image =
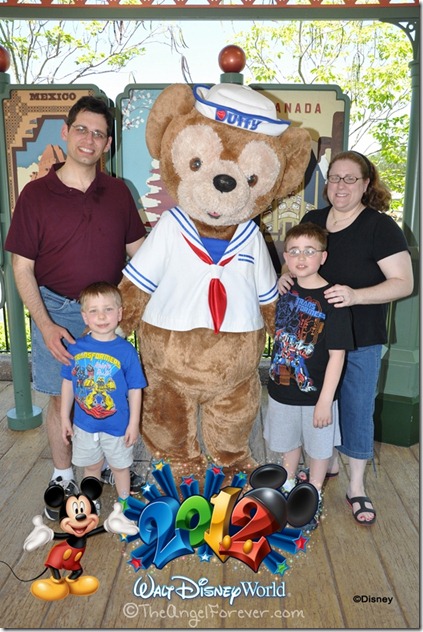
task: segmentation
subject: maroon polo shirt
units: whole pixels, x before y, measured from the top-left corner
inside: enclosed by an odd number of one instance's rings
[[[85,286],[98,281],[105,281],[115,284],[120,282],[126,259],[126,245],[138,240],[146,233],[130,191],[122,180],[109,176],[98,170],[95,179],[85,193],[62,184],[55,172],[62,164],[55,164],[46,176],[32,181],[25,186],[18,198],[5,244],[5,249],[35,262],[35,276],[39,286],[45,286],[63,296],[76,299]]]

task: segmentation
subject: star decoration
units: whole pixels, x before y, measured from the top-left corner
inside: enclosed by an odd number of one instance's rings
[[[146,483],[142,488],[143,494],[147,492],[148,493],[150,491],[151,487],[152,486],[148,483]]]
[[[128,536],[127,534],[121,533],[120,536],[120,541],[123,542],[127,542],[128,540]]]
[[[209,562],[212,555],[207,553],[202,553],[204,554],[199,555],[199,558],[201,562]]]
[[[183,477],[183,483],[189,486],[194,482],[194,478],[192,474],[191,476]]]
[[[211,468],[212,472],[217,475],[218,474],[223,474],[223,468],[220,466],[216,466],[218,465],[213,464]]]
[[[289,568],[289,567],[285,560],[284,562],[283,562],[277,566],[276,573],[282,576],[284,575],[284,574]]]
[[[304,537],[301,532],[301,534],[300,537],[298,539],[294,540],[294,544],[295,544],[298,550],[306,551],[306,545],[309,540],[309,538]]]
[[[140,559],[136,558],[132,558],[128,563],[128,564],[132,565],[134,569],[136,572],[140,570],[142,567],[142,562]]]
[[[163,460],[161,460],[154,464],[155,469],[161,471],[166,464],[165,463]]]
[[[129,508],[129,506],[127,498],[124,499],[120,498],[119,499],[119,503],[121,504],[122,508],[122,512],[123,512]]]

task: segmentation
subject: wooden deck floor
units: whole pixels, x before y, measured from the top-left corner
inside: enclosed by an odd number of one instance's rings
[[[293,555],[284,552],[290,568],[282,577],[272,574],[263,564],[256,574],[243,563],[230,558],[224,564],[215,556],[207,563],[192,555],[176,559],[159,570],[153,566],[137,572],[127,563],[136,543],[121,543],[119,536],[107,534],[89,540],[84,560],[84,572],[98,577],[100,584],[99,592],[89,597],[69,596],[66,600],[52,603],[40,601],[30,594],[30,583],[19,582],[4,564],[0,564],[0,627],[5,628],[69,629],[142,628],[204,629],[213,628],[323,628],[327,629],[362,628],[395,629],[420,627],[419,576],[419,445],[406,448],[376,444],[376,476],[370,465],[367,475],[367,490],[378,511],[378,522],[371,528],[361,527],[354,522],[345,501],[347,481],[345,462],[338,477],[326,484],[324,518],[306,545],[306,551]],[[15,433],[7,427],[6,412],[14,407],[13,388],[11,382],[0,382],[0,559],[10,564],[21,579],[30,579],[41,573],[50,544],[30,554],[23,551],[23,541],[32,529],[32,517],[43,511],[42,495],[51,472],[51,462],[44,428]],[[215,594],[188,595],[188,589],[196,590],[202,577],[210,587],[227,586],[248,591],[256,589],[255,596],[242,593],[233,599]],[[275,461],[273,455],[266,452],[262,439],[260,414],[252,438],[253,453],[260,463]],[[112,509],[113,488],[104,486],[102,519]],[[138,581],[156,589],[156,594],[143,597],[133,592]],[[139,448],[137,469],[147,476],[149,469],[149,458]],[[34,405],[45,407],[46,398],[34,393]],[[168,586],[173,586],[175,591],[165,594]],[[180,594],[185,585],[185,600]]]

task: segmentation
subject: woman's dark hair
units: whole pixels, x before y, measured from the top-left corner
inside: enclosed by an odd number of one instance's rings
[[[369,184],[362,197],[362,203],[376,210],[384,212],[389,210],[391,199],[391,193],[387,187],[380,178],[377,168],[367,157],[360,153],[352,150],[337,153],[329,164],[327,175],[329,175],[334,164],[340,160],[350,160],[356,163],[360,167],[361,176],[365,179],[369,179]],[[323,192],[324,197],[328,200],[327,193],[327,183]]]
[[[111,109],[108,106],[105,100],[99,97],[89,96],[83,96],[72,106],[68,114],[66,122],[68,129],[74,123],[79,112],[84,111],[92,112],[93,113],[103,115],[106,121],[107,129],[107,137],[112,136],[113,131],[114,119]]]

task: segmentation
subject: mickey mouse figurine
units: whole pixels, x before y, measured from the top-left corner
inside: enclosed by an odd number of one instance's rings
[[[67,497],[61,485],[54,485],[45,490],[44,499],[46,504],[59,510],[59,522],[63,533],[56,533],[49,527],[43,523],[42,517],[38,515],[33,518],[34,529],[25,540],[23,547],[25,551],[30,552],[46,544],[52,540],[65,540],[52,548],[45,562],[45,566],[51,570],[50,579],[35,580],[31,586],[31,594],[45,601],[54,601],[62,599],[71,594],[82,596],[93,594],[99,588],[99,580],[95,577],[84,574],[80,561],[85,551],[87,538],[106,532],[118,534],[138,535],[138,526],[123,515],[122,505],[115,502],[113,510],[102,526],[98,526],[99,518],[93,501],[100,497],[103,488],[99,480],[93,477],[87,477],[82,480],[80,487],[82,493]],[[71,571],[68,576],[62,577],[60,570]]]

